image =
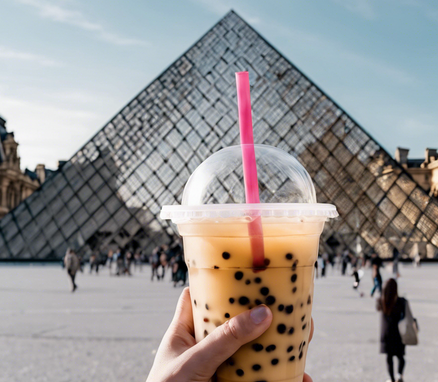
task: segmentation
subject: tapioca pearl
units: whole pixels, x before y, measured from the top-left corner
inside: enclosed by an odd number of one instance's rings
[[[274,304],[276,300],[274,296],[271,295],[271,296],[266,297],[265,301],[267,305],[272,305]]]
[[[299,260],[295,260],[292,266],[292,270],[295,271],[297,267],[298,261]]]
[[[293,256],[291,253],[287,253],[285,256],[286,259],[288,260],[292,260]]]
[[[255,365],[252,365],[252,369],[255,371],[259,371],[261,369],[261,365],[257,364],[253,364]]]
[[[292,345],[288,347],[287,352],[287,353],[291,353],[289,352],[293,351],[294,347]]]
[[[254,381],[257,382],[268,382],[265,380],[256,380],[258,381]]]
[[[265,287],[263,287],[260,289],[260,293],[264,296],[267,296],[269,293],[269,288]]]
[[[288,335],[292,335],[294,332],[294,327],[291,327],[288,332]]]
[[[260,284],[262,280],[260,277],[256,277],[254,280],[255,283]]]
[[[279,324],[277,327],[277,329],[278,333],[283,334],[285,333],[286,329],[286,325],[282,324]]]
[[[271,360],[271,364],[273,365],[277,365],[279,362],[280,361],[276,358],[275,358]]]
[[[208,304],[205,304],[206,311],[207,310],[209,310],[209,308]]]
[[[296,293],[297,291],[297,287],[293,287],[292,292],[292,293]]]
[[[209,321],[209,319],[208,318],[204,318],[204,322],[208,323]]]
[[[253,307],[253,305],[249,305],[248,308],[248,310],[251,310]]]
[[[218,265],[217,267],[215,264],[213,268],[215,269],[219,269]]]
[[[304,303],[301,303],[300,306],[302,309],[304,305]]]
[[[264,303],[260,300],[258,298],[257,300],[256,298],[255,303],[256,305],[260,305]]]
[[[303,356],[303,352],[301,351],[299,355],[299,359],[301,360]]]
[[[293,274],[291,277],[291,282],[295,283],[297,279],[297,274]]]
[[[243,376],[244,375],[244,371],[242,369],[238,369],[237,368],[236,373],[238,376]]]
[[[285,311],[287,314],[291,314],[292,313],[294,308],[293,309],[293,305],[289,305],[285,307]]]
[[[197,307],[197,301],[195,299],[194,302],[195,307]]]
[[[250,302],[249,301],[248,297],[244,296],[241,296],[238,301],[239,301],[239,304],[242,305],[246,305]]]
[[[301,318],[302,323],[304,321],[306,316],[304,314]]]
[[[244,274],[242,273],[244,272],[238,271],[237,271],[234,276],[236,280],[240,280],[242,279]]]
[[[228,365],[233,366],[235,363],[233,358],[229,358],[226,362]]]
[[[248,278],[245,282],[246,286],[247,285],[251,284],[251,282]]]
[[[312,304],[311,303],[311,296],[309,295],[307,302],[308,305]]]
[[[278,311],[282,312],[284,309],[284,305],[282,304],[281,303],[278,307]]]
[[[230,253],[226,252],[223,252],[222,255],[223,259],[227,260],[230,259]]]
[[[306,345],[306,341],[303,342],[303,347]]]
[[[204,330],[204,338],[208,336],[208,334],[209,334],[207,330]]]
[[[269,258],[265,258],[264,260],[264,264],[265,266],[269,266],[270,262],[270,259]]]
[[[301,353],[302,347],[303,349],[304,342],[302,341],[299,346],[299,350]]]
[[[230,299],[229,297],[229,301],[232,305],[235,301],[235,299],[231,297]]]
[[[295,360],[295,356],[291,356],[289,359],[290,362],[291,360],[291,362]]]
[[[276,349],[276,345],[273,344],[266,347],[266,352],[271,352],[275,350]]]
[[[264,347],[262,344],[256,343],[252,345],[252,349],[257,352],[261,351],[265,348]]]
[[[230,318],[230,314],[229,313],[225,313],[224,317],[225,315],[225,318]]]
[[[305,330],[307,326],[307,323],[302,326],[302,330]]]

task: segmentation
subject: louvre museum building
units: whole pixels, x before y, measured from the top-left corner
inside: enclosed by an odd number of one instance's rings
[[[117,114],[51,178],[0,220],[0,260],[53,260],[62,258],[69,246],[86,257],[95,252],[105,253],[110,248],[140,249],[148,253],[157,245],[175,240],[176,228],[170,223],[159,218],[161,206],[180,203],[184,186],[189,176],[202,161],[223,147],[239,144],[239,134],[235,79],[235,72],[247,70],[250,74],[254,130],[254,140],[258,143],[276,146],[295,156],[305,167],[314,181],[318,202],[328,202],[336,205],[340,216],[327,223],[321,242],[328,250],[375,251],[383,257],[392,257],[394,247],[404,255],[410,255],[414,244],[423,256],[436,253],[438,245],[438,199],[430,195],[360,126],[348,114],[232,10],[133,99]],[[233,185],[222,185],[216,193],[228,193]]]

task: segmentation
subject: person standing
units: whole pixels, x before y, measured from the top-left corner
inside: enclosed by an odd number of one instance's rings
[[[129,275],[130,276],[132,275],[131,270],[131,266],[133,258],[132,252],[130,251],[129,250],[126,254],[125,258],[126,262],[125,273]]]
[[[125,255],[124,251],[120,248],[119,247],[118,253],[116,259],[116,276],[119,276],[124,274],[125,270]]]
[[[401,276],[400,275],[398,269],[400,254],[399,250],[395,247],[393,249],[393,275],[395,279],[399,279],[397,278]]]
[[[329,262],[329,256],[327,252],[324,252],[321,257],[322,259],[321,276],[322,277],[326,277],[326,274]]]
[[[68,248],[66,254],[64,258],[64,264],[72,283],[72,292],[74,292],[77,288],[77,286],[75,282],[75,278],[76,274],[80,267],[80,263],[79,259],[75,253],[72,249]]]
[[[373,253],[371,259],[372,272],[373,280],[374,285],[371,291],[371,296],[372,298],[374,294],[376,290],[377,289],[381,295],[382,291],[382,278],[380,273],[380,269],[382,265],[382,259],[375,253]]]
[[[407,303],[405,299],[398,296],[398,291],[396,279],[390,278],[385,284],[381,297],[377,299],[376,306],[377,310],[381,312],[380,337],[380,352],[387,355],[387,366],[390,379],[386,382],[403,382],[403,373],[405,365],[404,354],[405,356],[405,346],[402,341],[398,326],[399,321],[404,317],[405,308]],[[393,357],[398,357],[398,375],[395,379],[394,372]]]
[[[160,276],[158,273],[158,267],[160,263],[159,259],[160,255],[160,247],[155,247],[152,251],[149,261],[151,265],[151,281],[154,281],[154,277],[156,277],[158,281],[160,280]]]
[[[108,252],[107,257],[109,270],[110,276],[112,272],[113,253],[114,254],[112,249],[111,248]]]
[[[342,254],[342,275],[345,275],[346,273],[347,268],[349,260],[350,260],[350,254],[348,249],[346,249]]]
[[[134,270],[137,271],[137,267],[142,273],[142,263],[141,254],[139,250],[136,250],[134,256]]]

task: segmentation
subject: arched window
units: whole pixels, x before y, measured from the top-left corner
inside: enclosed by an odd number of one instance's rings
[[[13,209],[15,206],[15,193],[14,186],[11,184],[10,184],[7,190],[7,206],[9,209]]]

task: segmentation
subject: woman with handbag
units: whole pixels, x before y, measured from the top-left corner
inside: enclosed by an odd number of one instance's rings
[[[387,365],[390,378],[387,382],[403,382],[402,376],[405,364],[404,356],[405,354],[405,345],[402,340],[399,330],[399,323],[404,317],[407,300],[398,296],[397,286],[397,282],[391,278],[386,282],[381,295],[376,304],[377,310],[381,312],[381,323],[380,352],[387,354]],[[397,380],[394,376],[394,369],[393,358],[398,357],[398,373]]]

